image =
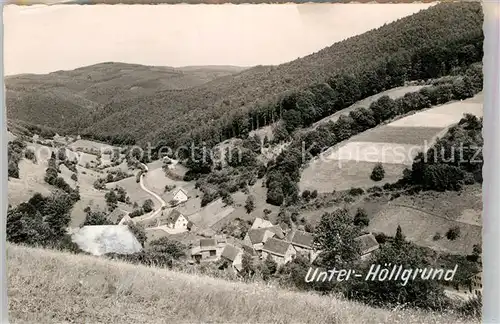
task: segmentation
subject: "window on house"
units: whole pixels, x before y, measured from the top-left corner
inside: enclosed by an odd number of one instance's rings
[[[215,250],[211,250],[210,252],[210,256],[215,256],[216,255],[216,251]]]

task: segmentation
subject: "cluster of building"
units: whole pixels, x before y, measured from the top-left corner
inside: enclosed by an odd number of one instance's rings
[[[242,242],[235,242],[229,243],[227,239],[223,236],[216,236],[213,238],[199,240],[199,244],[192,248],[191,253],[192,262],[211,262],[221,260],[227,261],[231,266],[230,268],[238,272],[242,270],[242,259],[243,253],[247,253],[254,258],[265,260],[270,257],[273,260],[280,266],[286,264],[294,259],[299,255],[305,256],[311,264],[317,257],[321,251],[316,249],[313,244],[314,240],[314,234],[300,230],[291,230],[286,234],[279,225],[274,225],[270,222],[257,217],[251,227],[246,234]],[[378,249],[379,245],[373,234],[366,234],[356,238],[361,245],[362,259],[366,259],[372,252]]]

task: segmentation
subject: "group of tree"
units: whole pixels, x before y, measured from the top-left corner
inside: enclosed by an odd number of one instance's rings
[[[14,208],[9,208],[7,215],[7,240],[12,243],[46,247],[49,248],[68,249],[72,251],[79,250],[77,246],[71,242],[66,230],[71,220],[70,214],[75,202],[70,195],[61,191],[55,191],[51,196],[43,196],[37,192],[30,200],[21,204]]]
[[[467,113],[460,121],[458,125],[454,126],[426,152],[421,153],[415,157],[411,170],[406,170],[403,182],[410,185],[427,190],[445,191],[446,190],[460,190],[464,185],[477,183],[482,183],[483,153],[482,155],[483,140],[482,133],[483,119]]]
[[[26,147],[26,143],[20,139],[16,139],[8,143],[8,177],[19,178],[19,164],[20,160],[24,157]]]
[[[45,182],[58,188],[69,194],[71,198],[75,201],[80,200],[79,186],[77,186],[73,189],[64,179],[63,177],[59,176],[60,170],[60,165],[66,161],[66,156],[63,152],[65,150],[59,150],[57,157],[53,151],[51,154],[51,156],[48,161],[48,165],[44,179]],[[61,160],[56,157],[65,159]]]
[[[328,148],[357,134],[373,127],[387,120],[412,111],[416,111],[431,107],[434,104],[440,104],[453,100],[470,97],[482,90],[482,71],[479,64],[473,64],[464,72],[464,76],[456,76],[451,83],[427,86],[416,92],[408,93],[402,97],[395,100],[386,95],[373,102],[369,108],[361,107],[355,109],[347,115],[342,115],[336,122],[330,121],[312,130],[295,134],[289,147],[281,152],[274,163],[268,166],[268,170],[266,184],[268,189],[267,196],[267,202],[275,205],[279,205],[291,201],[296,201],[298,190],[297,184],[300,179],[300,169],[302,165],[313,157],[323,152]],[[483,127],[481,123],[469,116],[466,121],[461,122],[458,128],[467,128],[467,133],[462,135],[463,143],[467,143],[463,137],[467,136],[472,138],[465,138],[475,144],[480,148],[482,139],[478,137],[477,133]],[[385,172],[380,164],[374,170],[372,178],[375,182],[383,179]],[[461,163],[468,166],[479,174],[477,164],[474,168],[470,166],[473,152],[469,149],[466,161]],[[463,87],[464,80],[468,80],[467,87]],[[457,134],[452,139],[456,141]],[[346,102],[351,105],[352,100]],[[442,141],[436,145],[442,145]]]

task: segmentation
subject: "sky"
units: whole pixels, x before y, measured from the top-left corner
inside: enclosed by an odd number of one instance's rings
[[[34,6],[24,7],[9,5],[4,7],[4,67],[5,75],[25,73],[47,73],[59,70],[69,70],[79,67],[104,62],[119,62],[161,66],[220,65],[248,66],[281,64],[315,52],[334,43],[420,11],[434,4],[425,3],[397,4],[346,4],[218,5],[97,5],[88,6],[70,5]]]

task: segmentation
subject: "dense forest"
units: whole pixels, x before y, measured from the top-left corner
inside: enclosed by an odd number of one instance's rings
[[[337,97],[330,107],[322,107],[304,121],[306,123],[329,114],[359,99],[392,87],[402,85],[405,80],[425,79],[448,74],[455,67],[466,66],[473,62],[481,61],[483,54],[482,11],[479,3],[448,3],[437,5],[429,9],[358,36],[340,42],[307,57],[274,67],[260,66],[242,72],[234,76],[218,79],[198,87],[181,91],[168,91],[124,101],[111,102],[90,118],[88,127],[80,126],[80,131],[97,139],[119,143],[144,142],[175,147],[191,142],[205,142],[210,146],[232,137],[245,137],[249,131],[277,121],[295,104],[300,107],[319,106],[324,96]],[[349,99],[344,99],[344,90],[352,89]]]
[[[135,96],[114,97],[108,102],[93,106],[85,116],[72,117],[69,113],[61,114],[66,117],[55,125],[53,121],[28,115],[22,119],[32,122],[37,119],[46,126],[54,126],[59,133],[76,133],[99,140],[120,144],[143,144],[150,142],[157,146],[166,145],[176,148],[186,143],[204,141],[210,146],[232,137],[245,137],[249,131],[275,122],[284,117],[290,120],[298,117],[296,112],[284,113],[292,108],[301,111],[312,105],[317,108],[313,113],[303,117],[302,126],[333,112],[360,98],[402,84],[405,80],[425,79],[447,74],[454,68],[482,60],[482,10],[479,3],[443,3],[358,36],[347,39],[306,57],[278,66],[258,66],[233,75],[226,76],[188,89],[159,91]],[[31,115],[43,112],[48,103],[43,97],[37,105],[38,97],[31,93],[16,93],[18,102],[23,102],[22,95],[29,96]],[[81,105],[80,101],[70,98],[63,98],[69,105],[68,111],[74,111],[74,104]],[[352,95],[345,99],[343,86],[352,89]],[[328,99],[328,107],[322,104]]]

